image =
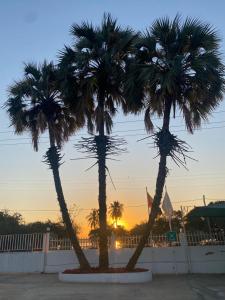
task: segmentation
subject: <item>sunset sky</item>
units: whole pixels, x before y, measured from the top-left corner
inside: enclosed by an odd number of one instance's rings
[[[129,0],[91,0],[74,1],[44,0],[9,0],[0,2],[0,29],[1,45],[0,68],[0,96],[1,106],[7,98],[7,87],[22,76],[23,62],[41,62],[45,59],[56,61],[59,52],[65,44],[71,44],[71,37],[69,31],[71,24],[87,20],[95,24],[100,24],[104,12],[110,12],[122,26],[128,25],[137,30],[143,30],[151,24],[155,18],[167,15],[172,18],[179,12],[183,17],[189,16],[197,17],[210,23],[217,28],[222,39],[221,48],[222,55],[225,60],[225,33],[224,20],[225,2],[204,0],[192,1],[174,1],[162,0],[158,1],[144,0],[135,1]],[[1,107],[0,116],[0,209],[8,209],[22,214],[26,222],[49,219],[56,220],[60,217],[51,172],[41,160],[48,147],[48,139],[44,135],[40,140],[40,149],[38,153],[33,151],[29,135],[15,136],[5,112]],[[192,135],[186,133],[183,120],[178,111],[176,119],[172,120],[171,131],[175,133],[192,147],[193,153],[190,155],[198,161],[188,161],[188,172],[183,168],[179,168],[169,161],[170,174],[166,183],[167,189],[175,209],[179,209],[181,205],[190,206],[203,205],[202,197],[205,193],[207,202],[225,199],[225,102],[223,102],[209,118],[209,122],[203,125],[203,129],[197,131]],[[123,202],[125,211],[122,221],[128,228],[147,219],[147,208],[145,187],[148,186],[149,193],[153,196],[158,165],[158,159],[153,159],[156,154],[156,150],[150,148],[151,139],[137,142],[137,140],[146,136],[143,121],[143,115],[123,117],[119,112],[115,120],[113,134],[126,138],[128,152],[119,157],[120,161],[108,163],[109,169],[116,187],[115,191],[109,179],[107,189],[107,202],[117,201]],[[97,167],[92,168],[89,172],[84,171],[95,161],[87,160],[70,161],[83,156],[74,149],[74,145],[81,136],[87,136],[85,128],[69,140],[63,150],[65,163],[61,166],[61,176],[68,207],[76,206],[77,223],[81,226],[83,235],[87,234],[87,226],[85,218],[91,208],[97,208],[98,187],[97,178]],[[160,119],[154,118],[155,127],[161,125]]]

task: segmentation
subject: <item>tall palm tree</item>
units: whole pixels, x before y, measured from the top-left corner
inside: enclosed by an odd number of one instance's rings
[[[87,220],[90,227],[95,230],[96,229],[99,227],[99,210],[97,209],[92,209],[90,213],[87,216]]]
[[[100,230],[99,247],[100,251],[99,260],[99,265],[101,269],[107,269],[109,264],[108,257],[107,224],[106,187],[106,161],[108,152],[111,144],[109,135],[112,131],[113,121],[112,119],[115,115],[119,106],[126,108],[125,101],[123,94],[124,78],[126,71],[127,62],[132,49],[135,38],[132,30],[128,29],[122,29],[117,25],[117,21],[108,14],[105,14],[101,26],[95,28],[92,24],[86,23],[72,26],[71,32],[75,40],[73,47],[66,47],[63,52],[61,60],[61,66],[74,66],[74,71],[75,77],[79,77],[79,81],[83,87],[83,98],[94,104],[93,113],[93,128],[88,129],[94,129],[97,135],[94,139],[97,154],[98,170],[99,192],[98,203],[99,201],[99,216]]]
[[[61,211],[63,220],[73,247],[78,258],[81,269],[89,269],[90,266],[81,248],[69,214],[63,192],[59,171],[61,158],[60,149],[64,141],[67,141],[71,133],[73,133],[84,124],[70,114],[70,112],[63,103],[59,87],[59,74],[57,68],[51,63],[44,62],[42,65],[38,66],[34,64],[25,65],[24,72],[24,77],[21,81],[17,82],[10,87],[9,93],[9,97],[6,103],[6,106],[11,122],[15,129],[15,134],[21,134],[28,131],[31,135],[34,150],[38,152],[38,144],[40,135],[46,131],[48,131],[50,146],[45,156],[45,160],[52,170],[58,201]]]
[[[123,204],[118,201],[114,201],[114,202],[110,204],[109,212],[110,216],[115,223],[116,228],[117,227],[118,221],[122,216],[123,212],[124,209]]]
[[[136,56],[137,62],[131,69],[130,77],[127,83],[127,89],[130,101],[136,101],[140,104],[140,95],[142,99],[145,109],[145,124],[148,131],[152,131],[153,125],[150,118],[152,114],[156,114],[163,119],[162,127],[158,132],[154,134],[155,143],[158,148],[160,159],[154,199],[152,208],[146,229],[133,255],[128,263],[127,268],[129,270],[133,269],[141,253],[151,231],[158,212],[166,177],[168,173],[167,164],[167,156],[172,157],[177,163],[182,162],[179,157],[179,154],[183,155],[184,161],[186,147],[184,143],[176,138],[177,137],[170,133],[170,124],[171,112],[175,116],[177,110],[179,110],[183,116],[188,132],[193,133],[194,129],[200,127],[202,120],[206,120],[209,114],[215,109],[222,99],[224,88],[224,69],[219,52],[219,44],[220,40],[216,31],[208,24],[203,23],[197,19],[188,18],[182,23],[178,15],[172,22],[167,18],[157,19],[149,30],[148,29],[137,45],[137,51]]]

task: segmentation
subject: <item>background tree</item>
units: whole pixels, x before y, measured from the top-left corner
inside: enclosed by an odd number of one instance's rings
[[[163,215],[158,215],[156,219],[152,230],[152,234],[155,235],[160,235],[164,234],[169,231],[170,231],[168,219]],[[182,224],[181,211],[177,210],[179,211],[174,211],[173,217],[171,223],[172,221],[172,226],[174,232],[175,230],[178,234],[180,231],[181,228],[182,230]],[[136,224],[134,227],[130,229],[129,234],[131,235],[135,235],[139,236],[144,234],[145,231],[147,226],[147,222],[141,222],[140,224]]]
[[[167,156],[171,157],[177,164],[185,164],[185,160],[188,149],[184,142],[180,140],[174,135],[170,133],[170,124],[171,112],[175,116],[177,110],[179,110],[183,116],[188,132],[193,133],[193,130],[201,126],[201,121],[206,120],[208,115],[215,109],[222,99],[224,88],[224,67],[219,52],[219,44],[220,40],[217,33],[209,24],[205,24],[197,19],[187,18],[182,24],[178,16],[172,22],[167,18],[157,19],[150,28],[143,36],[137,45],[136,64],[132,66],[129,79],[127,83],[127,93],[132,102],[140,103],[140,96],[146,109],[145,114],[145,124],[148,131],[153,131],[153,125],[151,119],[151,114],[156,114],[163,119],[163,123],[162,128],[153,135],[155,145],[158,149],[158,155],[160,159],[154,199],[146,230],[141,239],[139,244],[127,265],[128,270],[133,269],[142,251],[155,222],[161,200],[166,177],[168,175],[167,162]]]
[[[49,135],[50,146],[45,156],[45,161],[52,170],[57,197],[61,212],[63,221],[65,225],[70,239],[82,269],[90,269],[89,264],[81,248],[70,218],[64,196],[59,172],[59,168],[61,164],[61,160],[60,149],[63,143],[68,140],[69,136],[84,124],[74,117],[63,103],[60,90],[58,69],[51,63],[44,62],[42,65],[38,66],[34,64],[29,64],[24,67],[24,78],[10,87],[9,94],[9,98],[6,104],[7,109],[11,122],[15,129],[15,134],[21,134],[25,132],[30,132],[34,149],[37,152],[38,146],[39,136],[47,130]]]
[[[110,238],[113,233],[115,237],[123,237],[129,235],[129,231],[124,228],[124,226],[118,225],[116,229],[114,226],[108,224],[107,227],[107,237]],[[96,244],[96,240],[98,240],[100,235],[100,229],[98,228],[90,230],[90,231],[88,235],[91,240]]]
[[[92,229],[97,230],[95,229],[99,228],[99,210],[97,209],[92,209],[90,213],[88,214],[87,219],[88,223],[91,228]]]
[[[50,230],[51,235],[53,235],[59,238],[64,238],[68,236],[67,233],[66,229],[63,223],[57,222],[53,222],[50,220],[48,220],[44,222],[42,221],[37,221],[28,223],[23,225],[23,233],[46,233],[48,227]]]
[[[91,152],[93,156],[97,158],[98,170],[99,192],[98,200],[99,204],[99,216],[100,230],[99,247],[100,251],[99,260],[99,265],[102,270],[108,268],[109,263],[108,259],[107,222],[106,187],[106,170],[107,172],[106,160],[111,155],[118,154],[120,143],[108,135],[112,132],[113,121],[112,119],[115,115],[119,106],[126,108],[123,90],[124,78],[126,74],[126,69],[127,61],[132,50],[133,44],[135,37],[132,30],[128,29],[122,29],[117,25],[117,21],[110,16],[105,14],[101,26],[95,27],[91,24],[85,22],[80,25],[76,25],[72,26],[71,32],[75,40],[74,47],[66,47],[62,54],[61,63],[61,68],[70,70],[74,65],[74,77],[76,77],[82,87],[84,102],[93,103],[93,112],[92,116],[93,124],[89,123],[89,131],[93,131],[98,134],[93,138],[87,139],[83,139],[81,146],[82,149],[86,147],[87,151]]]
[[[59,238],[64,238],[68,237],[68,235],[65,226],[62,222],[54,222],[50,220],[44,221],[38,221],[26,223],[25,222],[22,215],[16,212],[11,214],[9,211],[5,210],[0,212],[0,234],[4,235],[7,234],[12,234],[25,233],[29,234],[36,233],[45,233],[48,227],[50,229],[50,233],[55,236]],[[76,233],[80,233],[80,229],[79,226],[75,225],[76,227]]]
[[[22,217],[21,214],[17,213],[10,214],[7,210],[3,210],[5,211],[0,211],[0,234],[12,234],[19,233],[23,232],[23,224],[24,222]]]
[[[110,217],[111,217],[114,222],[116,228],[118,225],[118,220],[121,219],[123,212],[124,209],[123,204],[118,201],[114,201],[113,203],[110,203],[109,212]]]

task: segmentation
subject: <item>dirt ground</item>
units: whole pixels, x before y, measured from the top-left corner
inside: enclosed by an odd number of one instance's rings
[[[0,300],[46,300],[44,299],[55,300],[74,299],[79,300],[99,300],[103,299],[112,300],[116,299],[127,300],[131,300],[135,299],[140,300],[178,300],[206,299],[205,300],[225,299],[225,275],[170,275],[154,276],[152,282],[143,284],[85,284],[63,283],[58,281],[57,274],[0,274]]]

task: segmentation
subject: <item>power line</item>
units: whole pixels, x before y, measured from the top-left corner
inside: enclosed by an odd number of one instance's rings
[[[144,122],[144,119],[141,119],[137,120],[123,121],[119,121],[113,123],[115,124],[128,123]],[[221,111],[216,111],[211,114],[224,113],[225,113],[225,110],[219,110]],[[160,120],[163,118],[161,117],[155,117],[151,119],[153,120],[152,121],[156,120]],[[174,118],[180,118],[184,117],[181,115],[179,115]]]
[[[219,198],[221,199],[210,198],[206,198],[207,200],[220,201],[225,201],[225,199]]]
[[[37,188],[35,189],[15,189],[9,188],[11,189],[1,189],[1,191],[6,191],[13,192],[11,191],[24,192],[29,192],[36,191],[45,192],[50,190],[46,188],[44,189]],[[207,187],[224,186],[224,183],[207,184],[207,183],[205,184],[191,184],[192,186],[197,187]],[[117,191],[126,190],[143,190],[143,186],[139,186],[141,187],[117,187]],[[86,192],[95,190],[97,189],[96,187],[88,188],[74,188],[74,187],[70,189],[67,190],[74,191],[86,191]],[[171,185],[170,188],[174,188],[178,186],[176,185]]]
[[[10,211],[31,212],[60,212],[60,209],[2,209],[1,211]],[[147,206],[147,203],[142,203],[144,204],[128,205],[124,205],[125,208],[133,208]],[[93,209],[93,207],[91,208],[81,208],[77,207],[77,209],[70,209],[67,211],[71,212],[80,210],[81,211],[88,211]],[[197,198],[199,199],[193,199],[189,200],[179,201],[171,202],[174,203],[179,203],[188,202],[199,201],[203,199],[201,198]]]
[[[16,212],[34,213],[36,212],[60,212],[60,209],[2,209],[0,211],[5,212],[3,211]],[[172,201],[172,204],[179,204],[191,202],[202,201],[202,198],[195,198],[197,199],[193,199],[178,201]],[[78,211],[79,212],[86,211],[90,211],[94,208],[81,208],[77,207],[76,209],[69,209],[69,212],[74,212]],[[126,208],[131,208],[144,207],[148,204],[144,203],[143,204],[125,205],[123,206]],[[225,201],[225,199],[205,198],[208,200],[221,201]],[[193,205],[189,206],[187,207],[194,207]]]
[[[216,127],[207,127],[199,128],[195,129],[195,131],[206,130],[218,129],[225,128],[225,126],[218,126]],[[0,143],[0,146],[8,146],[25,145],[32,145],[32,143],[22,143],[18,142],[20,143],[10,143],[8,144]],[[121,136],[117,136],[122,138],[131,137],[137,137],[144,136],[148,137],[148,135],[146,134],[127,134],[129,135]],[[179,130],[173,131],[173,133],[180,132],[186,132],[185,128],[184,130]],[[45,144],[49,142],[47,142],[39,142],[39,144]],[[70,140],[70,142],[76,142],[79,140]],[[19,140],[17,139],[12,139],[15,140]],[[26,139],[28,139],[27,137]]]
[[[184,178],[185,180],[189,178],[190,177],[195,177],[210,176],[220,174],[224,174],[225,176],[225,171],[219,171],[221,172],[199,173],[191,175],[172,175],[167,178]],[[32,179],[28,178],[18,179],[19,178],[13,179],[14,178],[5,179],[8,181],[20,181],[18,182],[25,181],[34,181],[32,182],[41,181],[51,181],[54,179],[50,178],[36,178]],[[141,179],[142,180],[146,179],[148,180],[152,178],[156,179],[155,178],[154,176],[149,176],[145,177],[143,176],[133,177],[128,176],[124,177],[117,177],[118,179],[127,180]],[[63,181],[72,181],[78,183],[86,183],[84,184],[90,183],[90,181],[86,182],[88,181],[82,182],[84,181],[74,181],[74,178],[70,177],[72,178],[64,178]],[[5,180],[3,180],[0,177],[0,184]],[[217,177],[220,178],[224,178],[222,177]]]
[[[145,128],[141,128],[139,129],[132,129],[124,130],[114,131],[113,134],[118,133],[134,132],[141,131],[146,131],[146,129]],[[5,141],[23,140],[30,140],[30,137],[24,137],[20,138],[14,138],[0,139],[0,142]],[[222,121],[210,122],[206,124],[218,124],[225,123],[225,120]],[[182,125],[175,125],[169,126],[172,128],[176,128],[183,127],[186,125],[184,124]],[[74,136],[88,136],[90,135],[86,133],[84,134],[77,134]],[[47,137],[40,137],[40,139],[50,139]],[[198,129],[201,130],[201,129],[202,128]],[[185,128],[184,131],[186,131]],[[203,127],[202,129],[204,129]]]
[[[49,184],[52,180],[43,181],[27,180],[23,179],[25,180],[21,180],[15,181],[17,180],[11,180],[14,182],[2,181],[0,182],[1,190],[6,190],[8,189],[4,189],[4,184],[6,187],[10,187],[10,185],[20,184],[33,185],[38,185],[37,189],[41,191],[39,187],[43,185],[44,186]],[[122,183],[123,184],[134,184],[136,180],[137,184],[138,184],[142,182],[151,181],[149,176],[149,178],[144,179],[118,180],[114,180],[114,183],[118,184]],[[72,184],[71,183],[79,185],[96,185],[97,181],[81,181],[77,182],[77,181],[70,179],[72,180],[62,180],[64,183],[64,185]],[[179,178],[175,177],[169,178],[169,180],[173,185],[173,181],[177,182],[178,178],[181,185],[184,180],[187,184],[187,181],[192,184],[193,180],[196,180],[194,176],[190,176],[190,179],[189,177],[185,178]],[[204,180],[212,180],[219,179],[224,180],[225,178],[225,174],[224,176],[216,177],[205,177]],[[224,183],[218,183],[215,185],[219,185]],[[11,188],[10,188],[10,190],[16,190]],[[44,189],[42,190],[46,190],[48,189]],[[22,190],[23,192],[23,189],[19,189]],[[28,190],[29,192],[29,189],[25,189]],[[9,181],[11,181],[10,178]],[[205,183],[205,184],[209,185],[206,183]],[[88,190],[87,187],[86,190]]]
[[[112,123],[114,124],[134,123],[139,122],[144,122],[144,119],[139,119],[138,120],[134,120],[118,121]],[[225,113],[225,110],[219,110],[221,111],[216,111],[212,113],[212,115],[215,114],[221,113]],[[0,134],[10,133],[14,133],[14,131],[0,131]],[[160,120],[162,119],[162,117],[156,117],[151,119],[153,120],[151,121]],[[209,122],[206,124],[221,123],[225,122],[225,121],[219,121],[217,122]],[[175,119],[178,118],[182,118],[183,116],[181,115],[179,115],[175,117]],[[178,126],[174,125],[176,126],[170,126],[173,127],[181,127],[186,125],[176,125]],[[81,134],[76,134],[79,135],[83,135]],[[146,129],[142,129],[140,130],[144,130]],[[46,136],[45,138],[47,138]]]

